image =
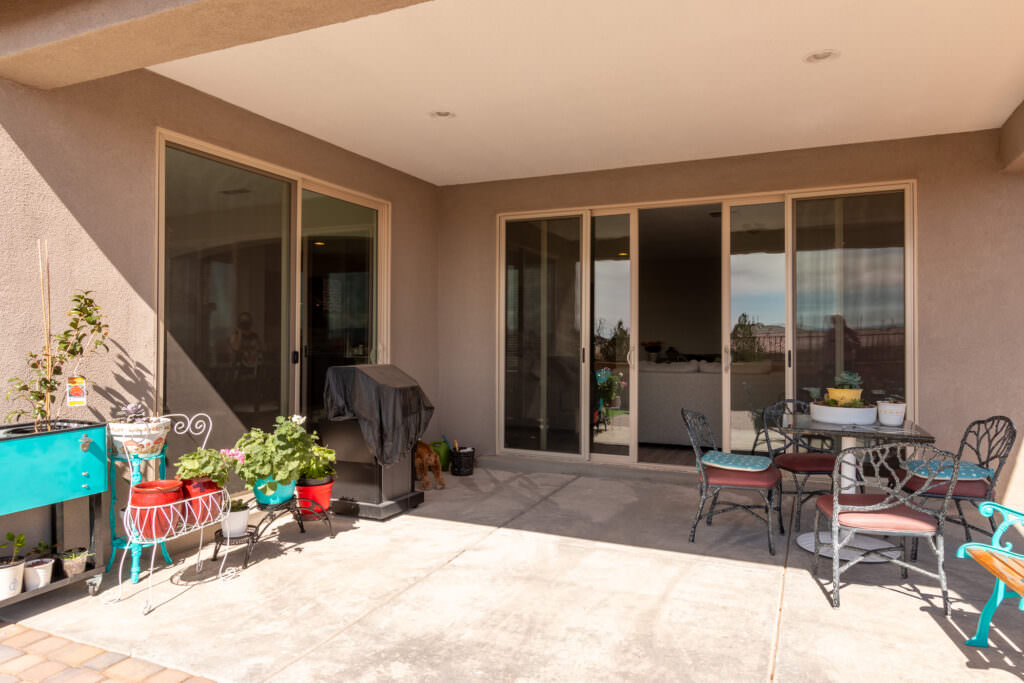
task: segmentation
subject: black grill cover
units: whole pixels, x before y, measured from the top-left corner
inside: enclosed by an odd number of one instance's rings
[[[416,381],[393,364],[376,365],[334,366],[327,369],[324,392],[324,402],[327,420],[336,421],[357,418],[369,449],[380,465],[391,465],[410,454],[417,440],[423,435],[435,409]]]

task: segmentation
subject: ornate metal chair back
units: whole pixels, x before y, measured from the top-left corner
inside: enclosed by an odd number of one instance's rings
[[[763,419],[766,439],[770,457],[774,458],[779,455],[786,453],[831,451],[831,443],[821,445],[804,436],[785,432],[781,429],[797,415],[806,415],[810,413],[809,406],[806,402],[794,399],[785,399],[765,408],[763,412]]]
[[[1016,439],[1016,430],[1011,420],[1004,416],[994,416],[986,419],[977,420],[969,424],[962,438],[958,452],[960,458],[966,457],[977,462],[982,467],[992,469],[994,473],[990,480],[990,487],[986,498],[992,498],[1000,472],[1007,461]]]
[[[702,458],[705,452],[711,450],[718,450],[718,446],[712,429],[706,416],[699,412],[682,408],[681,413],[690,441],[696,457],[696,464],[700,478],[704,479],[704,468],[702,462]]]

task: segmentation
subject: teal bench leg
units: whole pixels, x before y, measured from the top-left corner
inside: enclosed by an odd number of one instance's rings
[[[1001,580],[997,579],[993,592],[980,615],[975,635],[970,639],[966,641],[967,645],[980,648],[988,648],[988,638],[991,622],[995,612],[1007,594],[1006,584]]]

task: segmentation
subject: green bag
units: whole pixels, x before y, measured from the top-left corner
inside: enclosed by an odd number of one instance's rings
[[[444,472],[449,470],[450,454],[448,444],[443,441],[435,441],[430,444],[433,450],[438,454],[440,462],[441,468]]]

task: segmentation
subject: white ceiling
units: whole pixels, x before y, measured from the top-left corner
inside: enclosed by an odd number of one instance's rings
[[[675,0],[436,0],[404,9],[163,64],[152,70],[249,110],[434,183],[444,185],[992,128],[1000,126],[1024,97],[1024,6],[1021,0],[827,0],[796,2]],[[814,65],[803,62],[805,55],[824,48],[840,50],[840,58]],[[432,110],[453,110],[455,119],[430,118]]]

